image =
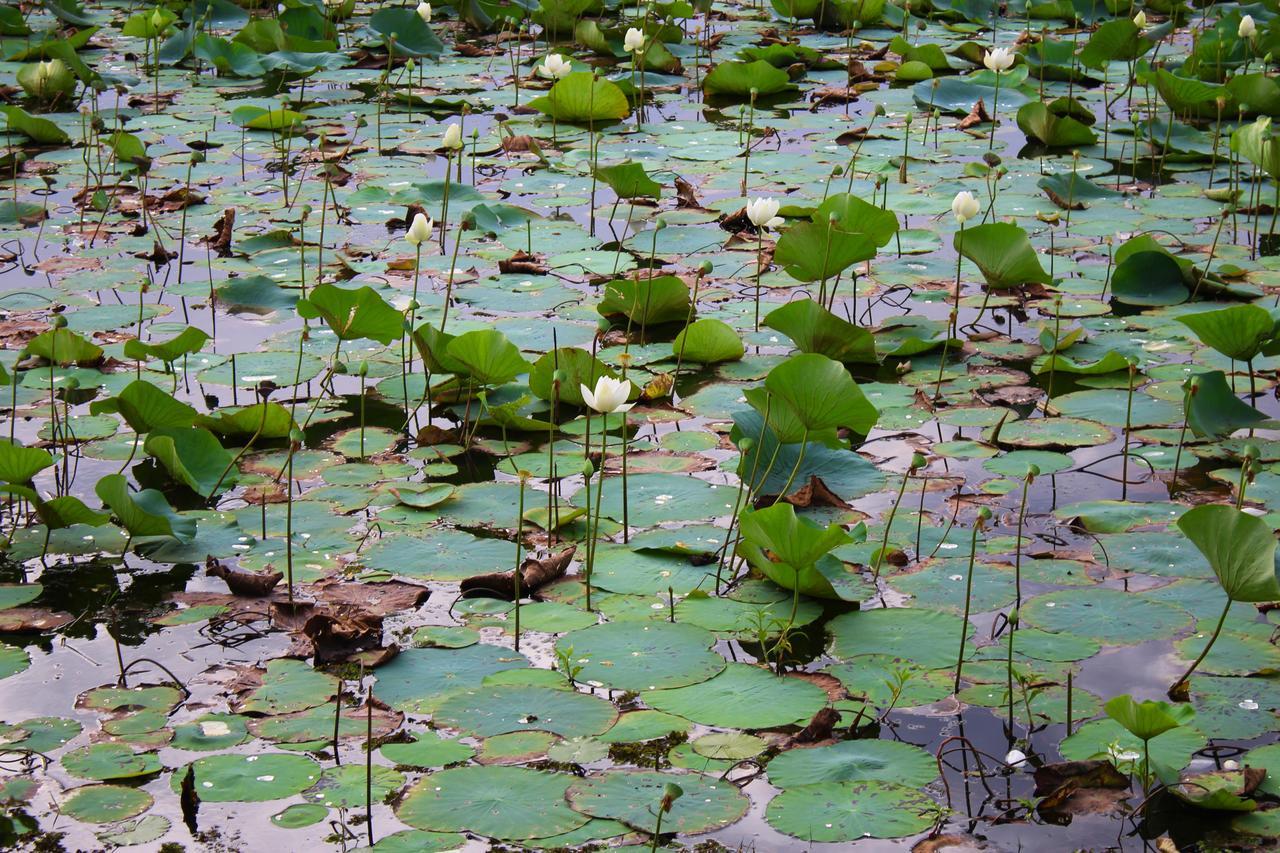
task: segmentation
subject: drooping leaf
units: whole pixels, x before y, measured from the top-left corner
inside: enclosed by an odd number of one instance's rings
[[[1186,512],[1178,520],[1177,525],[1205,556],[1227,595],[1234,601],[1259,602],[1280,600],[1280,585],[1275,556],[1277,542],[1269,524],[1262,519],[1229,506],[1219,505],[1200,505]]]

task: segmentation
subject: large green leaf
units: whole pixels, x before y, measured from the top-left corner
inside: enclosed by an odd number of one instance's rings
[[[842,363],[877,363],[874,338],[870,332],[833,314],[813,299],[806,298],[793,301],[770,312],[763,320],[763,325],[777,330],[788,336],[800,351],[806,353],[817,353]]]
[[[228,487],[235,479],[235,472],[231,470],[233,457],[210,431],[199,427],[189,427],[184,429],[162,428],[153,430],[144,443],[144,451],[158,460],[174,478],[206,498],[211,497],[216,489]]]
[[[1231,359],[1248,362],[1260,353],[1265,343],[1274,336],[1275,320],[1267,310],[1255,304],[1241,304],[1215,310],[1184,315],[1176,318],[1192,330],[1202,342]]]
[[[726,61],[718,63],[703,79],[703,90],[707,95],[741,99],[750,98],[754,89],[755,95],[763,97],[796,89],[787,73],[762,60],[751,62]]]
[[[774,367],[766,377],[765,387],[768,392],[786,405],[807,430],[813,432],[840,427],[846,427],[864,435],[871,431],[880,413],[866,398],[842,364],[823,355],[808,353],[794,356]]]
[[[144,380],[134,380],[114,397],[90,403],[91,414],[119,413],[136,433],[141,434],[157,429],[166,428],[180,429],[192,426],[197,418],[197,412],[191,407]]]
[[[605,287],[603,296],[598,306],[599,313],[603,316],[614,316],[621,315],[640,325],[651,325],[684,320],[688,315],[690,303],[689,286],[681,279],[673,274],[649,278],[620,279],[609,282]]]
[[[13,106],[0,106],[0,113],[6,117],[8,131],[22,134],[38,144],[47,145],[65,145],[70,143],[70,138],[65,132],[50,120],[32,115],[19,107]]]
[[[99,362],[103,356],[103,350],[80,335],[64,327],[58,327],[47,331],[30,340],[22,350],[21,356],[33,355],[54,363],[65,366],[73,364],[87,365]]]
[[[1057,116],[1042,102],[1031,102],[1020,108],[1016,116],[1017,125],[1028,137],[1050,148],[1087,146],[1096,143],[1097,137],[1090,128],[1070,116]]]
[[[1228,596],[1234,601],[1259,602],[1280,600],[1280,581],[1278,577],[1275,555],[1277,543],[1270,525],[1262,519],[1229,506],[1219,505],[1202,505],[1185,512],[1176,524],[1204,555]]]
[[[1024,230],[1012,223],[994,222],[964,230],[954,235],[953,244],[955,250],[979,267],[988,286],[994,289],[1006,289],[1029,283],[1051,284],[1051,280]]]
[[[497,330],[486,329],[467,332],[449,341],[446,350],[450,359],[461,366],[461,374],[482,385],[499,385],[509,382],[519,375],[528,372],[530,366],[520,354],[519,349]]]
[[[720,320],[713,318],[704,318],[691,324],[678,334],[672,344],[672,354],[682,356],[684,361],[705,364],[712,364],[742,359],[745,352],[744,345],[732,327]]]
[[[0,480],[13,484],[25,484],[30,482],[36,474],[54,464],[54,459],[45,449],[28,447],[6,441],[0,441]]]
[[[160,492],[148,488],[131,494],[127,480],[123,475],[113,474],[99,479],[94,491],[132,537],[161,536],[190,540],[194,538],[196,530],[195,520],[178,516]]]
[[[609,186],[620,199],[650,198],[657,199],[661,197],[662,185],[656,182],[647,174],[643,165],[636,162],[627,161],[619,164],[597,167],[593,173],[599,180]]]
[[[1175,728],[1190,724],[1194,719],[1194,711],[1190,706],[1183,704],[1175,705],[1162,701],[1151,700],[1138,702],[1128,695],[1115,696],[1105,704],[1104,708],[1108,716],[1117,722],[1132,734],[1142,740],[1147,741]]]
[[[299,316],[311,319],[322,318],[340,340],[346,341],[366,338],[389,344],[403,335],[403,315],[386,302],[374,289],[366,285],[352,291],[325,282],[312,288],[307,298],[298,300],[297,309]]]
[[[787,229],[777,241],[774,260],[783,266],[788,274],[799,281],[806,282],[823,281],[833,278],[855,263],[874,258],[878,244],[873,236],[843,230],[838,223],[824,222],[799,222]]]
[[[573,72],[556,82],[546,95],[533,100],[529,106],[559,121],[582,124],[622,119],[630,113],[630,107],[626,96],[617,85],[607,80],[597,78],[590,72]]]
[[[125,355],[130,358],[142,360],[149,358],[155,358],[165,362],[172,362],[184,355],[199,352],[209,339],[209,335],[200,328],[189,326],[173,338],[159,343],[147,343],[134,339],[126,342],[124,348]]]

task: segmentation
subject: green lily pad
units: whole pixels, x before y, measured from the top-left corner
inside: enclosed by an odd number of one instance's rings
[[[750,802],[732,783],[699,775],[626,770],[612,771],[574,783],[565,794],[572,808],[593,817],[617,820],[636,829],[650,833],[655,832],[657,804],[662,801],[668,785],[675,784],[683,790],[683,795],[675,799],[669,812],[663,815],[662,830],[688,834],[706,832],[733,824],[746,814]]]
[[[439,832],[471,832],[484,837],[519,840],[537,839],[568,832],[586,823],[589,817],[571,810],[565,800],[566,791],[574,780],[572,776],[507,766],[469,766],[441,771],[424,777],[411,787],[396,809],[397,818],[412,827]]]
[[[919,833],[931,826],[937,806],[927,794],[911,788],[886,782],[859,781],[855,782],[829,782],[798,786],[785,790],[769,803],[765,816],[767,822],[780,832],[810,842],[851,842],[865,838],[899,838]]]
[[[320,766],[306,757],[284,753],[262,753],[253,755],[219,754],[199,759],[193,763],[196,791],[203,802],[261,802],[286,798],[299,793],[315,784],[321,774]],[[179,788],[184,771],[173,773],[172,782],[175,792]]]
[[[141,789],[114,785],[90,785],[74,789],[61,806],[61,812],[75,819],[91,823],[111,823],[135,817],[150,808],[155,802],[150,794]]]
[[[645,702],[652,708],[679,716],[703,725],[725,728],[761,729],[796,723],[806,723],[828,700],[823,690],[806,681],[774,675],[760,668],[744,664],[729,664],[714,678],[688,686],[645,693]]]
[[[1108,588],[1066,589],[1044,594],[1025,601],[1020,615],[1029,625],[1051,632],[1062,632],[1113,645],[1124,645],[1159,639],[1171,638],[1191,626],[1191,616],[1180,608],[1147,598],[1137,593]]]
[[[787,788],[827,782],[892,782],[910,787],[922,787],[937,777],[937,765],[933,756],[916,746],[888,740],[846,740],[831,745],[787,750],[770,761],[767,770],[770,781],[778,787]]]
[[[512,732],[534,730],[551,732],[568,738],[602,734],[616,722],[617,712],[610,703],[596,696],[576,692],[531,686],[504,685],[475,689],[460,690],[443,699],[434,709],[433,720],[437,724],[475,735],[486,737]]]
[[[681,623],[655,622],[639,624],[613,621],[569,633],[559,639],[556,645],[561,652],[571,649],[576,663],[582,667],[578,677],[580,681],[605,685],[611,688],[641,692],[682,686],[704,682],[725,668],[725,659],[710,649],[715,643],[715,636],[704,629]]]

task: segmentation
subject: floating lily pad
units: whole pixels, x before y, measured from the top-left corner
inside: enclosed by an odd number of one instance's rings
[[[918,747],[893,741],[863,739],[842,741],[831,745],[787,750],[770,761],[767,770],[770,781],[777,787],[786,788],[826,782],[850,782],[855,781],[888,782],[919,788],[931,782],[937,775],[937,764],[933,756]]]
[[[431,734],[424,733],[415,740],[405,743],[385,743],[380,748],[381,754],[393,764],[424,768],[442,767],[469,760],[475,753],[474,747],[456,740],[442,738]]]
[[[321,773],[320,767],[308,758],[284,753],[262,753],[253,755],[220,754],[198,759],[194,764],[196,792],[203,802],[261,802],[285,798],[301,792],[315,784]],[[173,773],[173,785],[176,791],[185,771]]]
[[[499,839],[530,840],[568,832],[586,823],[589,817],[571,810],[565,800],[566,791],[574,780],[571,776],[508,766],[470,766],[441,771],[424,777],[409,790],[396,809],[397,818],[412,827],[439,832],[471,832],[481,836]]]
[[[689,834],[705,832],[733,824],[745,814],[751,803],[732,783],[704,776],[646,771],[611,771],[573,784],[566,794],[572,809],[595,817],[613,819],[650,834],[656,830],[656,804],[661,802],[668,784],[677,784],[685,793],[674,801],[670,811],[663,815],[662,830]]]
[[[1108,588],[1066,589],[1037,596],[1025,602],[1020,615],[1030,625],[1051,632],[1067,633],[1109,644],[1122,645],[1173,637],[1191,625],[1191,616],[1180,608],[1147,598],[1137,593]]]
[[[720,674],[706,681],[688,686],[645,693],[645,702],[654,709],[677,715],[703,725],[726,728],[760,729],[795,723],[806,723],[827,701],[825,691],[803,680],[774,675],[766,670],[744,664],[728,664]]]
[[[851,842],[865,838],[899,838],[919,833],[931,826],[936,806],[927,794],[911,788],[886,782],[829,782],[798,786],[784,791],[771,801],[766,810],[766,821],[780,832],[810,842]]]
[[[92,823],[111,823],[137,816],[152,806],[155,800],[146,791],[136,788],[112,785],[90,785],[74,789],[61,806],[61,811],[74,819]]]
[[[557,641],[557,648],[563,651],[571,649],[576,664],[582,667],[577,679],[586,682],[596,682],[616,689],[643,691],[682,686],[706,681],[724,668],[725,660],[711,649],[715,642],[715,636],[704,629],[681,623],[655,622],[639,624],[613,621],[566,634]]]
[[[568,738],[602,734],[617,721],[617,712],[610,703],[596,696],[569,691],[530,686],[495,686],[485,688],[460,690],[441,700],[434,710],[433,721],[440,725],[485,737],[512,732],[534,730],[551,732]]]
[[[860,655],[885,655],[907,660],[930,670],[955,664],[961,636],[962,619],[957,616],[923,609],[896,608],[849,612],[836,617],[827,624],[831,638],[831,652],[835,657],[845,659]],[[972,625],[965,629],[971,634]]]
[[[459,649],[407,649],[377,671],[376,695],[396,709],[412,713],[431,713],[448,694],[475,684],[487,676],[501,671],[529,666],[528,660],[519,654],[489,645],[475,645]]]

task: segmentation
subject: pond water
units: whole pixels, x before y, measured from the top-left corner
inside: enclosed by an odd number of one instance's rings
[[[739,850],[1272,849],[1280,833],[1275,543],[1280,507],[1275,142],[1274,7],[991,3],[476,3],[430,8],[290,0],[273,9],[209,0],[153,6],[72,0],[0,15],[9,83],[0,205],[0,361],[11,444],[0,443],[5,545],[0,560],[0,844],[15,849],[262,850],[642,849]]]

